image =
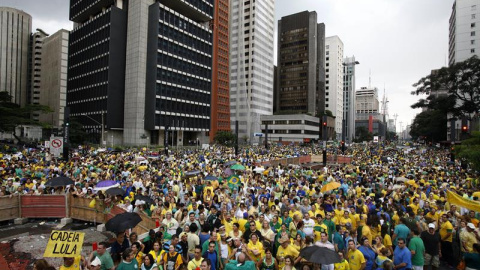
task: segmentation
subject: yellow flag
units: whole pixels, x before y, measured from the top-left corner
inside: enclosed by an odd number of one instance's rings
[[[480,212],[480,202],[464,198],[461,196],[449,190],[447,190],[447,200],[450,204],[451,205],[456,205],[476,212]]]

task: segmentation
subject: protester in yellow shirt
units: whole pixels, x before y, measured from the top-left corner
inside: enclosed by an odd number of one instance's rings
[[[356,247],[355,243],[353,239],[348,240],[348,246],[349,252],[348,250],[347,256],[349,264],[351,270],[360,270],[364,269],[366,265],[366,261],[363,254]]]
[[[343,252],[338,252],[338,254],[341,260],[341,262],[337,263],[334,264],[334,270],[350,270],[350,266],[348,261],[344,258]]]
[[[290,256],[294,257],[292,258],[297,258],[294,264],[298,262],[300,259],[299,255],[299,251],[292,246],[294,245],[290,245],[290,239],[286,236],[281,237],[278,241],[280,245],[277,251],[277,255],[276,257],[278,262],[279,268],[277,269],[282,269],[285,265],[285,257]]]

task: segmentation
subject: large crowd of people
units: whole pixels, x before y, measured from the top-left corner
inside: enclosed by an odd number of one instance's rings
[[[110,152],[86,147],[76,150],[68,161],[57,160],[43,150],[25,149],[19,152],[5,151],[0,155],[0,174],[3,180],[0,196],[14,196],[20,194],[66,194],[104,201],[107,207],[117,205],[129,212],[143,213],[158,221],[159,229],[153,228],[145,239],[139,239],[135,233],[119,232],[113,244],[99,243],[96,251],[80,261],[66,259],[62,269],[72,269],[71,265],[83,265],[89,269],[100,264],[101,269],[225,270],[236,269],[287,269],[364,270],[381,269],[390,270],[454,268],[480,269],[480,247],[479,212],[452,204],[447,198],[447,191],[453,191],[474,204],[479,200],[480,194],[477,190],[478,174],[459,162],[451,161],[448,150],[423,146],[406,146],[393,144],[356,144],[349,147],[346,153],[353,158],[350,164],[331,164],[316,171],[298,164],[272,166],[271,162],[280,158],[319,154],[323,150],[317,145],[286,145],[273,146],[267,150],[262,147],[243,148],[236,157],[233,149],[215,146],[203,150],[195,149],[173,152],[167,156],[146,149]],[[301,250],[309,246],[319,246],[337,252],[341,260],[337,263],[324,265],[312,263],[299,256]],[[114,180],[126,193],[110,197],[104,189],[99,190],[96,185],[103,180]],[[76,183],[67,187],[52,188],[44,185],[48,180],[59,175],[71,178]],[[339,154],[340,150],[330,146],[329,155]]]

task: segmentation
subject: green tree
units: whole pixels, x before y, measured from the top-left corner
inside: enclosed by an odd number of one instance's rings
[[[421,79],[413,85],[417,89],[411,93],[414,95],[428,95],[428,99],[421,99],[416,105],[423,107],[428,107],[432,98],[438,94],[443,94],[442,91],[445,91],[447,96],[450,101],[448,104],[448,112],[457,117],[480,112],[480,60],[476,55],[464,61],[456,63],[448,67],[444,67]]]
[[[77,118],[73,117],[70,118],[69,129],[69,135],[70,143],[74,145],[79,145],[84,143],[87,139],[88,135],[83,126],[78,120]]]
[[[463,158],[469,162],[476,171],[480,170],[480,132],[476,131],[472,132],[472,133],[471,137],[465,140],[463,140],[461,145],[459,145],[455,146],[455,153],[459,158]]]
[[[356,128],[356,139],[353,141],[358,142],[369,141],[373,140],[373,135],[371,132],[370,133],[366,127],[361,126]]]
[[[439,110],[428,110],[423,112],[422,112],[416,116],[411,126],[410,134],[414,140],[415,140],[421,137],[428,141],[438,142],[441,141],[446,140],[447,128],[447,114]]]
[[[228,146],[233,146],[235,141],[235,135],[230,131],[219,131],[215,134],[214,141],[217,143],[221,145]]]
[[[12,97],[9,93],[5,91],[0,91],[0,132],[11,133],[17,140],[22,141],[15,133],[16,126],[27,125],[39,125],[45,128],[49,128],[48,124],[36,121],[31,118],[32,113],[36,112],[45,113],[53,112],[48,106],[31,104],[27,105],[23,107],[17,104],[12,102]]]

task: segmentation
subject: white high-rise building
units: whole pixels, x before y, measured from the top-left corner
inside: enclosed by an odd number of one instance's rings
[[[326,59],[325,64],[325,72],[326,76],[325,81],[325,110],[330,110],[335,118],[335,131],[337,135],[336,138],[341,140],[342,131],[343,109],[343,50],[344,46],[342,40],[337,36],[334,36],[325,38],[325,55]]]
[[[245,139],[254,142],[254,133],[261,132],[260,115],[273,115],[273,88],[274,66],[274,0],[254,1],[232,0],[230,4],[230,97],[231,129],[235,132],[235,122],[238,121],[239,127],[239,140]]]
[[[346,57],[343,64],[344,66],[344,81],[343,88],[344,86],[343,99],[343,108],[344,112],[343,114],[343,118],[345,122],[343,128],[343,132],[345,137],[348,142],[352,142],[355,137],[355,105],[356,100],[355,89],[355,84],[356,80],[355,75],[355,66],[360,63],[355,60],[355,56],[350,57]]]
[[[480,56],[480,0],[455,0],[452,7],[452,11],[449,22],[449,65],[464,61],[475,55]],[[452,122],[448,120],[447,127],[447,140],[454,141],[461,140],[461,120],[456,120],[453,129],[452,126]]]
[[[453,5],[449,25],[450,23],[449,34],[449,64],[451,65],[458,62],[461,62],[475,55],[480,55],[480,0],[456,0]]]

